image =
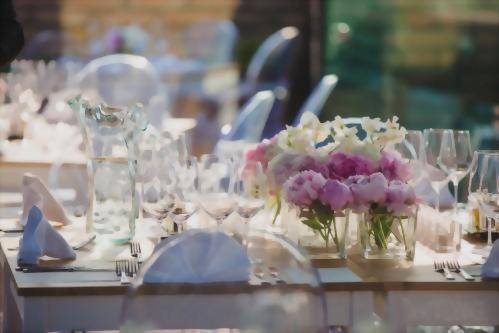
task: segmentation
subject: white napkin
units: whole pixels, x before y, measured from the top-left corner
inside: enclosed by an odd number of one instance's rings
[[[158,247],[157,251],[161,251],[158,258],[153,262],[144,275],[144,282],[153,283],[202,283],[248,281],[250,274],[251,264],[247,253],[241,244],[227,234],[217,231],[213,232],[192,229],[184,232],[178,236],[165,242],[162,246]]]
[[[29,212],[27,222],[23,232],[23,236],[20,241],[18,256],[18,265],[33,265],[38,264],[39,258],[44,255],[55,258],[64,259],[75,259],[76,255],[72,248],[60,234],[48,223],[41,210],[36,206],[32,206]]]
[[[430,180],[428,178],[424,178],[415,185],[415,191],[417,196],[421,201],[429,206],[434,207],[436,206],[436,200],[437,196],[436,192],[432,188]],[[440,190],[440,201],[439,203],[440,209],[449,209],[453,207],[455,200],[447,186]]]
[[[23,210],[21,219],[21,223],[23,226],[27,224],[28,215],[32,207],[36,205],[36,206],[40,207],[45,218],[51,221],[58,222],[65,224],[69,224],[71,223],[60,204],[49,191],[44,183],[37,176],[30,173],[25,173],[23,176],[22,195],[23,193]]]
[[[490,253],[486,261],[483,265],[481,271],[481,276],[485,278],[499,278],[499,240],[496,240],[494,243]]]

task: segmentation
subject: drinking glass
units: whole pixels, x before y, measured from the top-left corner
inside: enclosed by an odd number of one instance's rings
[[[174,164],[174,170],[177,176],[177,184],[173,190],[174,202],[172,209],[168,213],[169,216],[177,226],[179,233],[185,229],[185,224],[188,219],[198,211],[199,203],[197,196],[198,180],[198,165],[196,157],[188,157],[184,160],[181,160]]]
[[[149,133],[145,139],[141,146],[141,158],[139,162],[140,177],[142,184],[142,209],[144,213],[155,218],[159,221],[163,221],[173,205],[173,198],[171,193],[176,183],[176,180],[171,170],[172,166],[171,164],[170,141],[157,133]]]
[[[425,129],[423,133],[424,137],[425,153],[426,171],[430,180],[432,187],[436,193],[435,207],[437,211],[440,211],[440,192],[442,188],[448,184],[449,178],[448,179],[450,169],[453,164],[452,156],[455,156],[455,150],[453,134],[452,130],[446,129]]]
[[[425,171],[422,165],[425,159],[424,142],[423,133],[418,130],[408,130],[405,137],[403,141],[395,146],[396,151],[408,162],[411,168],[411,172],[412,176],[410,182],[413,185],[417,184],[425,175]]]
[[[235,194],[235,174],[233,164],[228,161],[223,159],[216,155],[202,155],[200,161],[198,198],[200,205],[219,225],[236,209],[237,205]]]
[[[480,213],[484,215],[485,220],[487,223],[487,246],[481,250],[482,255],[488,255],[488,254],[492,248],[492,239],[491,235],[493,223],[495,229],[495,222],[499,217],[499,154],[495,153],[488,153],[483,156],[483,165],[481,168],[478,195],[478,201],[480,209]]]
[[[450,163],[449,168],[449,177],[453,183],[454,187],[456,208],[458,203],[458,186],[460,181],[468,174],[473,156],[471,147],[470,136],[469,131],[461,130],[453,130],[454,138],[454,142],[449,144],[452,146],[452,155],[449,160]]]
[[[245,224],[248,224],[255,215],[264,208],[265,204],[266,186],[263,169],[261,163],[257,162],[252,164],[250,168],[254,168],[254,172],[250,176],[244,174],[242,170],[239,174],[238,180],[236,184],[237,200],[237,211],[240,217],[243,218]]]

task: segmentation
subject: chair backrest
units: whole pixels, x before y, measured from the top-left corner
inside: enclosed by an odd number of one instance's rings
[[[221,132],[221,140],[231,141],[238,140],[244,140],[248,142],[256,142],[260,141],[264,127],[275,99],[274,94],[270,91],[261,91],[254,95],[250,100],[243,108],[231,126],[230,131],[225,128],[225,133]]]
[[[192,25],[186,29],[184,38],[186,51],[188,57],[209,64],[223,64],[231,62],[233,58],[234,48],[239,35],[237,28],[232,21],[223,20],[212,22],[203,22]]]
[[[324,76],[317,85],[312,92],[300,109],[298,113],[293,122],[293,126],[298,125],[301,117],[305,112],[311,112],[317,116],[319,116],[330,94],[337,84],[338,80],[337,76],[333,74],[329,74]]]
[[[286,76],[289,63],[291,62],[291,58],[290,53],[293,47],[296,43],[299,35],[299,29],[289,26],[284,28],[283,28],[269,36],[259,47],[249,63],[246,75],[246,82],[255,84],[259,81],[276,81]]]
[[[143,104],[147,104],[151,98],[160,92],[161,88],[161,79],[151,63],[145,58],[141,56],[125,54],[114,54],[98,58],[89,63],[76,75],[75,80],[76,86],[86,92],[91,91],[98,94],[98,97],[108,104],[115,106],[124,106],[139,102]]]

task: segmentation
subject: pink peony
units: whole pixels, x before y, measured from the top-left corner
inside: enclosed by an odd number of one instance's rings
[[[411,213],[416,203],[416,196],[414,188],[403,182],[398,180],[390,181],[387,191],[385,203],[389,211],[398,214],[407,214]]]
[[[368,175],[372,174],[375,170],[374,163],[370,160],[360,155],[343,153],[344,152],[337,152],[330,154],[328,163],[329,177],[333,179],[337,179],[342,180],[346,179],[351,176],[360,175]]]
[[[383,155],[379,162],[380,171],[389,181],[396,180],[400,180],[406,182],[411,179],[411,171],[410,164],[403,161],[399,155],[395,153],[383,153]]]
[[[354,176],[347,179],[345,184],[349,186],[352,192],[354,200],[354,205],[357,210],[362,211],[368,208],[370,204],[381,204],[385,203],[388,184],[387,180],[383,174],[378,172],[368,176]]]
[[[328,180],[319,195],[319,199],[324,205],[328,205],[332,210],[337,211],[342,210],[346,208],[353,203],[353,197],[349,187],[337,180]]]
[[[290,203],[300,207],[309,207],[314,201],[318,199],[320,191],[326,183],[326,179],[319,173],[308,170],[299,173],[289,179],[284,183],[283,190],[283,195],[285,200]]]

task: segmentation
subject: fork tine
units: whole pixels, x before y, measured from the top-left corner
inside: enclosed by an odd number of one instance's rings
[[[138,253],[141,253],[141,249],[140,244],[141,243],[137,242],[138,249]]]

